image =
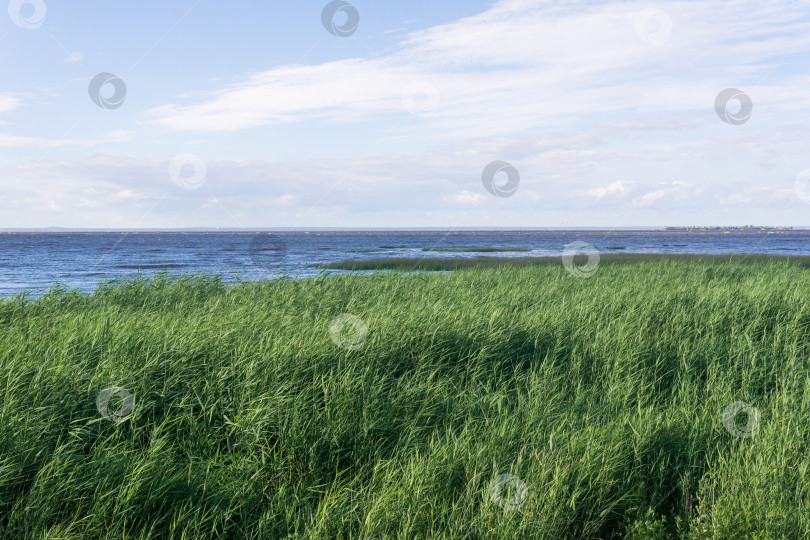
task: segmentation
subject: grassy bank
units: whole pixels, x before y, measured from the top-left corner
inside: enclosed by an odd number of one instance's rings
[[[324,268],[340,270],[390,270],[411,271],[415,270],[434,271],[444,271],[475,268],[490,268],[561,265],[561,257],[480,256],[482,257],[393,257],[359,260],[345,260],[324,265]],[[600,257],[600,265],[625,264],[647,262],[674,261],[698,263],[728,263],[757,264],[768,262],[789,262],[801,265],[806,267],[810,266],[810,256],[785,256],[761,254],[744,255],[730,254],[652,254],[626,253],[602,253]],[[578,265],[587,264],[587,254],[574,256],[574,263]]]
[[[33,301],[17,298],[0,302],[0,538],[672,538],[796,538],[810,535],[810,389],[810,271],[795,263],[706,264],[669,261],[606,265],[587,280],[569,275],[558,262],[554,265],[427,274],[383,274],[226,285],[212,278],[136,280],[103,286],[90,297],[59,289]],[[357,332],[331,325],[341,314],[354,314]],[[752,414],[723,419],[724,411],[740,401]]]

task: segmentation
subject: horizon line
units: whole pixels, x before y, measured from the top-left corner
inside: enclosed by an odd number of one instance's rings
[[[408,232],[415,231],[434,232],[461,231],[465,232],[490,231],[637,231],[666,231],[666,229],[681,230],[695,229],[702,230],[709,229],[752,230],[803,230],[810,229],[810,226],[780,225],[647,225],[625,226],[580,226],[558,227],[398,227],[218,227],[134,228],[82,227],[0,228],[0,233],[50,232],[71,233],[77,232],[112,233],[140,232],[161,233],[208,232],[228,233],[233,232],[376,232],[386,231],[393,232]]]

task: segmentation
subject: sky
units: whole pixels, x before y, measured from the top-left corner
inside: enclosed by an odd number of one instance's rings
[[[810,225],[810,5],[792,0],[691,0],[683,2],[524,0],[367,1],[227,2],[196,0],[122,2],[34,0],[7,0],[0,18],[0,228],[65,227],[86,228],[431,227],[617,227],[683,225]]]

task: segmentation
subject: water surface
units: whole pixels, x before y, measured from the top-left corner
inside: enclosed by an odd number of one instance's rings
[[[309,277],[324,273],[341,273],[336,270],[322,270],[319,266],[342,260],[399,257],[560,256],[567,244],[578,240],[589,243],[602,253],[714,253],[810,255],[810,230],[778,231],[673,232],[669,231],[459,231],[289,232],[257,233],[176,233],[0,233],[0,295],[8,295],[25,290],[40,293],[56,282],[91,292],[101,279],[116,279],[139,273],[148,275],[161,271],[185,274],[204,272],[221,275],[228,279],[253,279],[278,276]]]

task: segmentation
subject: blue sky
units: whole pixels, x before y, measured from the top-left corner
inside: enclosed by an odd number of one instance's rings
[[[535,227],[669,225],[810,225],[810,129],[808,112],[810,12],[797,1],[577,2],[534,0],[471,1],[347,2],[360,18],[351,36],[333,36],[321,21],[327,1],[227,3],[204,0],[132,3],[87,1],[12,0],[0,14],[0,62],[6,75],[0,85],[0,227]],[[127,88],[122,106],[108,109],[93,103],[87,87],[98,73],[116,74]],[[511,164],[520,175],[519,187],[507,198],[485,187],[481,173],[493,160]],[[734,123],[738,100],[717,111],[716,98],[726,88],[737,88],[754,104],[751,116]],[[339,10],[333,22],[340,26],[346,20]],[[503,185],[505,172],[492,180]]]

